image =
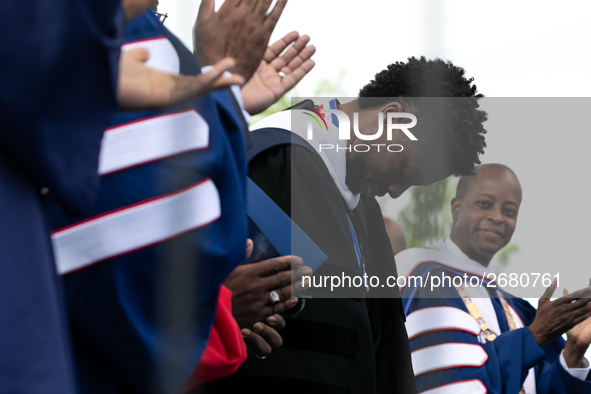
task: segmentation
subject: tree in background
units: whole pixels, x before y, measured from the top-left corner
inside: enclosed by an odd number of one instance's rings
[[[516,244],[510,243],[500,250],[495,257],[491,263],[490,266],[494,272],[498,274],[503,272],[507,272],[510,265],[510,258],[519,251],[519,246]]]
[[[428,246],[439,239],[447,237],[451,228],[452,221],[450,209],[446,209],[454,194],[458,179],[450,177],[426,187],[417,186],[410,189],[411,197],[411,201],[398,215],[398,220],[406,235],[408,248]]]

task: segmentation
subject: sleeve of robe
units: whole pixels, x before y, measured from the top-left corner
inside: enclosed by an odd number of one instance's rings
[[[247,224],[245,188],[246,174],[245,150],[241,122],[226,91],[218,91],[175,106],[156,110],[120,112],[112,118],[113,134],[127,136],[123,148],[111,147],[110,155],[106,143],[102,154],[122,166],[101,173],[97,199],[88,215],[74,216],[52,206],[53,241],[59,266],[69,268],[61,271],[65,287],[80,390],[86,393],[176,392],[193,372],[209,339],[220,285],[231,271],[244,259]],[[148,43],[154,59],[176,64],[181,74],[196,75],[200,68],[193,54],[148,11],[128,23],[125,37],[129,44]],[[162,151],[153,148],[175,148],[184,137],[202,145]],[[79,237],[77,241],[67,241],[70,236]],[[111,227],[104,227],[105,223],[116,223]]]
[[[63,208],[71,212],[81,212],[89,209],[96,192],[98,155],[103,132],[116,108],[116,86],[122,27],[119,0],[91,1],[49,0],[7,0],[2,2],[0,17],[0,74],[3,78],[0,87],[0,256],[0,321],[10,323],[2,324],[0,339],[0,392],[53,393],[74,393],[75,389],[68,329],[61,291],[56,276],[46,220],[40,191],[44,188],[57,198]]]
[[[562,347],[559,339],[541,349],[527,327],[506,332],[490,342],[480,343],[476,334],[481,331],[454,288],[440,288],[438,292],[439,297],[433,299],[433,292],[419,286],[413,298],[404,298],[405,307],[408,311],[407,318],[407,328],[410,339],[414,371],[417,378],[417,385],[420,393],[437,394],[457,393],[484,394],[518,393],[521,388],[530,368],[535,367],[537,394],[564,393],[588,393],[589,387],[580,392],[579,388],[589,386],[588,382],[577,381],[559,366],[558,356]],[[520,316],[526,326],[532,323],[535,312],[525,306],[525,301],[517,299],[508,299]],[[403,297],[408,296],[411,289],[404,288]],[[435,269],[430,275],[440,275],[440,269]],[[443,327],[440,322],[444,320],[449,323]],[[421,271],[415,271],[412,275],[420,275]],[[439,313],[438,319],[434,317],[433,313]]]
[[[0,43],[0,74],[4,77],[0,89],[0,119],[2,123],[0,135],[0,154],[5,155],[39,189],[45,186],[66,210],[77,213],[90,209],[98,186],[97,167],[102,136],[116,108],[116,92],[119,54],[122,41],[123,25],[119,0],[108,0],[99,2],[85,1],[54,1],[42,0],[28,1],[8,0],[1,5],[0,22],[3,38]]]
[[[225,377],[233,374],[246,359],[247,355],[246,347],[239,327],[232,314],[232,309],[231,305],[232,293],[229,289],[221,285],[213,324],[208,343],[198,364],[191,376],[180,391],[185,392],[200,384]]]

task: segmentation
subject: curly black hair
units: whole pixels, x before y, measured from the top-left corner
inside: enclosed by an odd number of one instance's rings
[[[360,90],[358,102],[360,109],[370,109],[385,105],[395,100],[400,101],[406,111],[417,115],[420,132],[427,144],[439,151],[444,150],[447,163],[454,175],[472,175],[476,164],[480,164],[479,154],[483,154],[486,146],[484,135],[486,131],[482,125],[487,119],[487,113],[479,109],[478,99],[484,96],[478,93],[476,85],[472,84],[474,78],[466,78],[464,69],[441,59],[428,60],[424,57],[419,58],[409,57],[407,63],[399,62],[391,64],[384,70],[376,74],[374,79]]]

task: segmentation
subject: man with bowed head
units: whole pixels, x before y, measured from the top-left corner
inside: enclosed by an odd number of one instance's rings
[[[349,140],[339,140],[339,125],[327,112],[325,129],[313,124],[313,140],[307,140],[307,129],[291,122],[309,111],[324,112],[320,104],[306,100],[285,111],[269,116],[251,127],[251,137],[258,153],[250,162],[249,176],[310,238],[327,256],[327,261],[314,272],[315,279],[328,275],[353,277],[378,276],[385,284],[385,277],[396,275],[392,249],[385,229],[380,207],[374,197],[388,193],[394,199],[412,185],[426,185],[453,174],[470,174],[483,150],[486,113],[478,109],[478,94],[472,80],[465,77],[463,69],[443,60],[428,60],[424,58],[392,63],[361,90],[358,99],[342,104],[334,99],[322,104],[324,109],[337,109],[353,120],[357,116],[358,129]],[[308,290],[314,297],[295,308],[282,334],[283,345],[264,360],[250,359],[232,376],[207,385],[202,392],[225,393],[248,388],[252,392],[271,392],[279,387],[283,393],[416,393],[402,307],[397,288],[368,288],[341,287],[331,295],[318,288]],[[393,131],[390,143],[386,133],[371,142],[383,144],[398,143],[404,146],[403,152],[389,152],[385,149],[360,152],[347,148],[366,141],[357,134],[372,136],[381,128],[379,112],[385,114],[407,112],[416,116],[420,122],[412,130],[419,141],[412,141],[400,130]],[[263,146],[259,137],[281,135],[288,137],[283,143]],[[442,112],[430,111],[430,100],[459,115],[451,117]],[[318,141],[341,148],[319,151]]]
[[[591,341],[591,286],[577,292],[554,301],[549,301],[557,285],[554,281],[540,300],[537,312],[526,300],[515,298],[488,282],[485,272],[494,255],[508,244],[516,227],[522,192],[518,178],[510,168],[500,164],[487,164],[477,167],[476,175],[462,177],[458,184],[456,196],[451,201],[453,223],[449,238],[439,241],[430,247],[409,249],[396,255],[400,275],[463,278],[463,283],[442,281],[442,286],[431,292],[429,286],[416,287],[416,283],[409,281],[402,291],[407,317],[407,329],[413,353],[413,366],[419,391],[435,394],[450,393],[591,393],[591,381],[588,376],[588,363],[583,356]],[[475,285],[484,277],[484,286]],[[560,337],[565,332],[568,338],[566,342]]]

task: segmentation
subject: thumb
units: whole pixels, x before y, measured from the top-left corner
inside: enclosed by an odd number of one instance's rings
[[[206,94],[214,90],[230,87],[232,85],[238,84],[239,85],[244,83],[244,77],[237,75],[223,76],[224,72],[235,66],[235,61],[230,58],[225,58],[216,63],[211,70],[205,73],[194,76],[180,75],[173,76],[174,82],[174,87],[170,95],[168,106],[190,100],[198,96]]]
[[[126,51],[124,51],[122,55],[126,56],[132,60],[137,61],[144,63],[145,62],[149,59],[150,55],[149,51],[145,48],[143,47],[139,47]]]
[[[235,74],[230,74],[224,75],[224,73],[234,67],[236,63],[234,59],[230,58],[225,58],[213,65],[213,67],[208,72],[201,74],[195,77],[193,83],[195,84],[194,88],[202,90],[201,94],[204,94],[214,90],[226,88],[234,85],[238,85],[242,86],[245,82],[242,76]]]
[[[222,76],[227,71],[231,69],[236,66],[236,62],[233,58],[227,57],[215,63],[207,72],[200,75],[205,83],[211,83]]]
[[[253,249],[254,245],[252,240],[251,239],[247,239],[246,244],[246,259],[247,259],[251,256]]]
[[[555,279],[551,284],[545,291],[541,298],[540,297],[540,301],[541,303],[544,299],[545,302],[549,301],[557,287],[557,280]]]

